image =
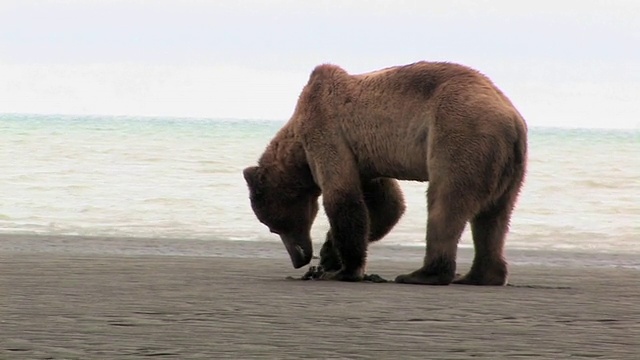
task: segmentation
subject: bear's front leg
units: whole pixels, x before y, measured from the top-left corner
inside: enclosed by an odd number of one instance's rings
[[[330,229],[326,235],[325,241],[320,251],[320,260],[319,265],[324,271],[331,272],[337,271],[342,268],[342,264],[338,252],[334,249],[333,242],[333,237]]]
[[[369,221],[366,206],[362,194],[354,191],[350,192],[325,193],[323,197],[325,210],[331,227],[328,239],[331,243],[333,249],[340,259],[341,267],[335,271],[327,271],[321,279],[344,281],[362,281],[364,277],[369,227]]]

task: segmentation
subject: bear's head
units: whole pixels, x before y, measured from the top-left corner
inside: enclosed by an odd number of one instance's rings
[[[317,200],[320,193],[317,187],[302,183],[299,178],[290,174],[279,173],[274,169],[257,166],[245,168],[243,174],[249,189],[251,206],[258,220],[267,226],[271,232],[279,235],[291,259],[293,267],[297,269],[310,263],[313,252],[310,230],[318,210]]]

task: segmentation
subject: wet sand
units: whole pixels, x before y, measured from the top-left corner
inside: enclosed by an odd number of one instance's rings
[[[322,359],[394,358],[466,359],[473,358],[563,359],[568,358],[637,359],[640,352],[640,272],[636,269],[571,266],[511,265],[511,287],[472,287],[464,286],[430,287],[409,285],[286,280],[286,276],[300,276],[307,269],[293,270],[285,257],[265,256],[265,251],[286,256],[280,244],[255,244],[224,242],[238,254],[254,254],[248,257],[220,255],[211,249],[201,251],[207,256],[105,251],[103,255],[97,252],[30,250],[11,245],[28,243],[4,236],[0,241],[0,359],[142,359],[150,357],[172,359],[243,359],[250,358],[283,359],[313,358]],[[368,271],[389,278],[417,267],[420,253],[407,256],[407,261],[399,261],[405,251],[378,246],[373,248]],[[62,239],[66,247],[79,249],[82,239]],[[465,253],[459,266],[460,273],[468,268],[469,253]],[[155,247],[157,243],[138,243],[138,248]],[[245,250],[258,248],[255,254]]]

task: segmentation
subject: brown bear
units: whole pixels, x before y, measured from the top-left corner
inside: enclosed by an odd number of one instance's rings
[[[527,128],[524,120],[511,102],[486,76],[466,66],[443,62],[420,62],[352,76],[337,66],[325,64],[315,68],[300,95],[292,117],[275,136],[255,166],[244,169],[243,174],[249,188],[251,205],[258,219],[281,237],[295,268],[307,265],[313,256],[310,229],[318,209],[317,200],[321,193],[330,228],[320,254],[320,264],[328,271],[323,278],[347,281],[361,281],[364,275],[368,242],[376,241],[386,235],[402,216],[406,207],[397,180],[428,181],[426,253],[422,267],[411,273],[395,278],[398,283],[445,285],[452,283],[482,285],[506,285],[508,272],[503,250],[511,215],[525,175],[527,152]],[[470,272],[455,280],[457,245],[467,222],[471,223],[475,254]]]

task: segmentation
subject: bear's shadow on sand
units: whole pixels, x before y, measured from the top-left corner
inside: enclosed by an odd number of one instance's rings
[[[322,266],[310,266],[307,272],[298,278],[290,276],[286,277],[287,280],[301,280],[305,281],[314,280],[325,280],[321,277],[326,273]],[[534,285],[521,285],[509,283],[505,286],[516,288],[542,289],[557,290],[564,290],[571,289],[571,287],[565,286],[556,286]],[[373,283],[396,283],[392,280],[385,279],[380,276],[376,274],[365,274],[362,282]]]

